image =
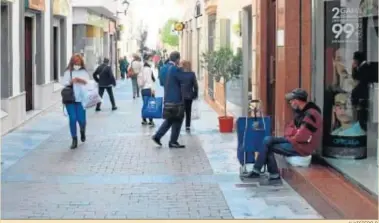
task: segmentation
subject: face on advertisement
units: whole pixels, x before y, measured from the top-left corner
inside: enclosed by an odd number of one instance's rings
[[[352,108],[349,102],[349,99],[348,94],[344,93],[340,93],[335,96],[334,112],[336,116],[336,119],[342,124],[340,125],[352,124],[352,123],[354,120]]]
[[[333,64],[336,71],[339,76],[343,78],[347,78],[348,76],[348,72],[346,68],[346,62],[344,52],[346,51],[342,48],[336,50],[335,55],[333,60]]]

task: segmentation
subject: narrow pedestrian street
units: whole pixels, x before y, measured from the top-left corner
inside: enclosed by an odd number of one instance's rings
[[[169,149],[167,145],[168,135],[163,140],[164,146],[158,149],[150,139],[162,121],[156,121],[157,127],[153,128],[140,126],[140,117],[141,100],[132,100],[130,80],[119,82],[115,94],[119,110],[112,112],[107,93],[101,112],[95,114],[94,109],[88,111],[87,141],[74,151],[69,149],[71,141],[69,133],[67,117],[63,114],[62,107],[59,103],[44,113],[12,132],[2,137],[2,219],[145,219],[149,218],[174,219],[251,219],[256,218],[317,219],[322,218],[315,210],[286,183],[279,187],[262,187],[253,182],[243,183],[239,178],[239,165],[236,158],[236,134],[222,135],[217,130],[217,116],[205,102],[201,102],[201,119],[193,122],[193,130],[191,134],[183,132],[180,141],[188,147],[184,149]],[[162,95],[162,89],[158,87],[158,95]]]

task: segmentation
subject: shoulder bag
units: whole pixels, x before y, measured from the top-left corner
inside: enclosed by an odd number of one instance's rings
[[[185,108],[184,109],[183,96],[182,99],[181,103],[176,103],[164,102],[163,114],[163,118],[165,119],[178,120],[184,118]],[[167,95],[169,90],[168,86],[171,74],[170,71],[172,71],[172,67],[170,67],[167,73],[165,87],[165,93],[164,97],[167,98]]]
[[[70,85],[64,87],[61,92],[62,99],[62,103],[66,105],[67,104],[71,104],[75,103],[75,96],[72,82]],[[72,80],[72,71],[70,71],[70,80]]]

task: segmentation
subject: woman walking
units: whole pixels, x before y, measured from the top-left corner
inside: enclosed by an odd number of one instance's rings
[[[185,109],[185,121],[186,131],[190,131],[191,125],[191,120],[192,104],[193,100],[197,99],[198,97],[198,85],[195,73],[192,71],[191,66],[191,62],[186,60],[183,60],[181,64],[182,71],[182,75],[179,77],[183,80],[182,85],[182,89],[184,101]]]
[[[86,141],[86,137],[85,133],[86,129],[86,112],[82,104],[83,99],[82,96],[82,92],[85,86],[89,80],[89,75],[85,67],[83,59],[80,55],[76,54],[77,55],[72,56],[63,77],[62,82],[63,86],[72,86],[73,91],[76,102],[65,104],[69,119],[69,123],[70,131],[72,138],[72,142],[71,149],[75,149],[78,145],[77,132],[77,122],[80,127],[80,131],[81,141],[84,142]]]
[[[150,97],[154,97],[155,95],[154,88],[153,90],[155,79],[153,74],[153,70],[151,66],[152,62],[152,56],[150,55],[145,55],[143,68],[142,69],[142,74],[141,79],[142,77],[141,93],[143,101],[143,108],[147,106],[148,101]],[[155,125],[152,118],[151,117],[147,123],[147,119],[142,117],[142,125],[147,125],[147,124],[152,127]]]
[[[141,70],[143,66],[140,56],[137,54],[133,54],[133,59],[128,70],[129,70],[128,74],[131,79],[132,83],[133,93],[133,99],[140,96],[139,88],[138,84],[137,77]]]

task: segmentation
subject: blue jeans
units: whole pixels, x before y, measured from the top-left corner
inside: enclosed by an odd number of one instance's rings
[[[275,174],[279,174],[279,170],[277,164],[274,154],[278,154],[286,156],[297,156],[299,155],[294,149],[292,145],[287,139],[283,137],[278,137],[269,136],[265,137],[263,142],[264,146],[263,147],[263,151],[260,152],[256,161],[254,165],[254,169],[259,172],[265,164],[267,164],[267,168],[269,173],[275,175]]]
[[[141,115],[142,113],[142,111],[147,105],[149,98],[152,97],[152,90],[150,89],[142,89],[141,92],[142,99],[143,101],[143,105],[141,111]],[[154,120],[151,118],[149,118],[149,122],[151,122]],[[145,123],[146,121],[146,119],[144,118],[142,118]]]
[[[66,106],[67,114],[68,112],[69,122],[70,132],[72,137],[77,137],[77,123],[79,124],[80,128],[81,129],[85,129],[86,123],[86,112],[81,103],[79,102],[78,102],[71,104],[67,104]]]
[[[155,139],[156,138],[160,140],[167,132],[171,127],[171,135],[169,143],[172,144],[178,143],[178,139],[180,134],[181,127],[182,125],[183,119],[166,119],[162,124],[155,135]]]

